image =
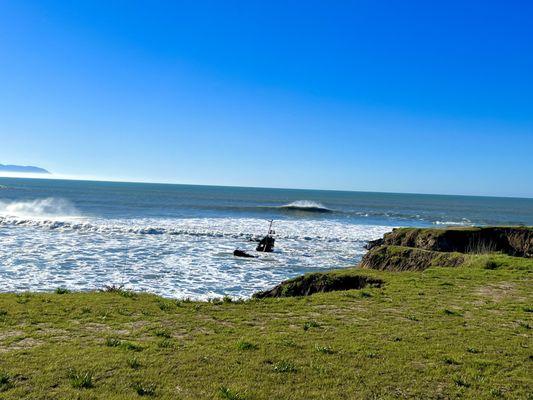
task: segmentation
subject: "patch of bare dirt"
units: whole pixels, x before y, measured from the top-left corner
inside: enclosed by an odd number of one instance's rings
[[[24,332],[15,330],[16,331],[12,331],[0,332],[0,341],[11,338],[11,337],[20,336],[24,335]]]
[[[491,300],[496,302],[500,301],[505,298],[513,295],[515,291],[514,289],[514,285],[508,282],[502,282],[498,284],[493,284],[480,287],[475,291],[475,294]]]
[[[0,353],[4,353],[12,351],[29,349],[30,348],[37,346],[43,343],[43,341],[32,338],[25,338],[21,340],[14,342],[9,345],[5,346],[0,345]]]
[[[88,323],[84,325],[84,327],[85,329],[92,332],[107,332],[111,331],[111,327],[105,324],[95,323]]]
[[[146,326],[150,325],[150,323],[149,321],[139,320],[140,321],[136,321],[129,323],[124,324],[129,327],[133,330],[139,330],[146,327]]]

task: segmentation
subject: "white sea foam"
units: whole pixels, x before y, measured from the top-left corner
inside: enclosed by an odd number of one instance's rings
[[[363,246],[366,241],[380,237],[390,227],[347,224],[339,221],[309,220],[289,220],[275,221],[274,226],[279,235],[276,244],[276,252],[253,260],[235,258],[232,254],[235,247],[253,251],[256,243],[248,239],[264,234],[267,228],[267,221],[256,218],[116,219],[86,218],[79,220],[70,219],[80,213],[68,207],[47,208],[41,203],[37,206],[19,205],[7,212],[18,211],[20,216],[0,216],[3,250],[0,254],[0,288],[4,291],[37,290],[52,290],[62,285],[76,290],[93,290],[110,283],[124,284],[129,288],[148,291],[171,297],[189,297],[201,299],[227,294],[238,297],[246,297],[257,291],[276,284],[285,279],[308,271],[344,267],[355,264],[364,252]],[[56,217],[62,213],[68,214],[66,218]]]
[[[298,200],[282,206],[280,208],[292,210],[308,211],[323,212],[327,212],[332,211],[321,203],[319,202],[307,200]]]
[[[53,230],[61,232],[76,231],[83,233],[118,234],[151,235],[167,235],[176,236],[183,235],[213,238],[229,238],[238,239],[258,237],[266,233],[265,228],[267,224],[265,220],[254,218],[197,218],[175,219],[85,219],[71,220],[75,217],[40,218],[6,217],[0,215],[0,226],[22,226]],[[375,236],[376,228],[380,233],[383,228],[379,226],[355,225],[346,224],[336,221],[324,221],[306,220],[300,221],[283,220],[275,222],[274,226],[278,233],[278,239],[309,240],[355,241],[368,240]]]
[[[434,223],[435,225],[452,226],[463,226],[472,225],[472,223],[470,220],[466,219],[462,219],[461,221],[435,221]]]
[[[325,208],[325,207],[322,203],[314,201],[308,200],[297,200],[286,205],[289,206],[295,206],[304,208],[315,207]]]
[[[41,199],[21,201],[0,201],[0,216],[7,217],[41,219],[63,219],[79,217],[80,215],[79,211],[67,200],[60,198],[44,198],[46,199]]]

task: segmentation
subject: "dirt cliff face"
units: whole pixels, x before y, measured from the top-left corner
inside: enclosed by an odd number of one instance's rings
[[[477,253],[500,252],[513,256],[526,257],[533,257],[533,227],[473,227],[468,228],[427,229],[409,228],[400,228],[384,235],[383,241],[378,241],[377,245],[385,245],[409,247],[444,252]]]
[[[304,296],[322,292],[357,289],[361,289],[368,286],[377,287],[381,286],[384,282],[378,279],[362,275],[347,274],[332,272],[334,273],[316,273],[308,274],[285,281],[271,289],[254,294],[253,298],[283,297]]]
[[[459,267],[468,264],[468,260],[474,255],[494,253],[503,253],[511,256],[533,258],[533,227],[472,227],[470,228],[446,228],[440,229],[406,228],[395,229],[380,239],[369,242],[367,246],[368,252],[361,261],[360,268],[394,271],[421,271],[433,267]],[[314,293],[342,290],[361,289],[367,286],[381,286],[384,281],[364,275],[356,270],[349,272],[334,271],[325,273],[315,273],[302,276],[283,282],[272,289],[254,294],[254,298],[301,296],[310,295]],[[485,268],[493,269],[488,263]]]

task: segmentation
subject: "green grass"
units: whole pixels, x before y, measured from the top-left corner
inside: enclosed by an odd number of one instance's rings
[[[297,367],[290,361],[286,360],[282,360],[274,364],[273,369],[273,371],[280,373],[293,373],[297,372]]]
[[[320,324],[317,322],[313,320],[309,321],[306,321],[303,326],[304,331],[306,331],[312,328],[320,328]]]
[[[468,266],[452,268],[431,268],[421,272],[395,272],[360,270],[355,272],[385,281],[382,286],[357,290],[316,294],[309,297],[279,298],[246,301],[224,300],[213,302],[174,301],[147,294],[126,292],[121,289],[87,293],[33,293],[0,295],[0,399],[195,399],[269,400],[274,399],[498,399],[531,399],[533,356],[532,328],[533,324],[532,261],[499,255],[470,256]],[[496,263],[497,268],[485,268],[487,260]]]
[[[335,352],[331,347],[327,346],[316,345],[315,348],[318,352],[325,354],[334,354]]]
[[[247,398],[246,397],[236,392],[235,392],[230,389],[226,387],[221,387],[219,390],[219,396],[221,399],[230,400],[244,400]]]
[[[133,369],[137,369],[141,368],[142,365],[137,357],[131,357],[133,358],[129,358],[127,361],[128,366]]]
[[[11,378],[8,374],[4,372],[0,372],[0,393],[10,388]]]
[[[239,341],[237,344],[237,348],[241,350],[257,350],[258,348],[259,347],[255,344],[245,341]]]
[[[132,386],[136,393],[140,396],[147,396],[151,397],[156,395],[156,384],[152,383],[142,382],[135,382]]]
[[[513,257],[501,254],[485,254],[483,255],[468,255],[468,259],[466,261],[466,266],[477,268],[493,270],[500,269],[516,269],[533,272],[533,258],[527,258]]]
[[[170,337],[171,339],[171,335],[169,331],[165,329],[157,329],[154,333],[156,336],[169,339]]]
[[[77,371],[73,369],[69,371],[68,377],[73,388],[83,389],[88,389],[93,387],[93,375],[91,371]]]

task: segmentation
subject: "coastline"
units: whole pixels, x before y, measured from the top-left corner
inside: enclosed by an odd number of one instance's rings
[[[398,395],[409,398],[456,398],[526,397],[532,382],[529,372],[532,318],[531,275],[533,259],[499,254],[471,254],[468,263],[457,267],[431,266],[421,271],[396,271],[365,268],[355,268],[329,272],[325,276],[363,276],[372,284],[356,289],[316,293],[310,296],[266,298],[234,301],[230,298],[215,299],[208,302],[177,300],[112,288],[102,292],[75,292],[0,294],[0,394],[8,400],[44,396],[119,399],[139,396],[192,399],[342,398],[365,399],[372,397],[393,398]]]
[[[130,183],[15,179],[3,179],[0,206],[0,227],[4,236],[3,250],[0,254],[2,291],[39,290],[54,291],[58,286],[73,290],[97,290],[110,283],[123,284],[129,289],[156,293],[165,297],[203,299],[225,296],[247,298],[256,292],[273,286],[284,280],[304,274],[351,266],[359,261],[365,252],[364,245],[396,226],[435,227],[448,223],[461,225],[474,223],[482,225],[533,224],[533,200],[368,193],[258,189]],[[274,219],[278,248],[263,259],[244,261],[231,256],[234,249],[253,250],[250,240],[265,234],[270,219]]]

